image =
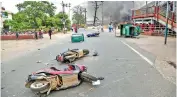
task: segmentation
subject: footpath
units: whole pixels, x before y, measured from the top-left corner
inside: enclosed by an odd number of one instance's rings
[[[160,36],[149,36],[141,35],[140,34],[139,39],[126,39],[126,41],[133,43],[140,47],[140,48],[145,50],[150,53],[156,56],[155,64],[156,70],[157,68],[159,72],[167,79],[174,83],[176,83],[176,38],[170,37],[168,37],[167,41],[167,45],[164,45],[164,37]]]
[[[47,47],[48,46],[57,42],[59,42],[56,40],[64,38],[71,35],[70,31],[69,33],[66,34],[60,33],[52,35],[52,39],[50,41],[48,34],[44,34],[44,38],[42,39],[36,39],[38,40],[34,39],[20,40],[11,40],[1,41],[1,61],[8,60],[16,57],[29,52],[43,48]]]

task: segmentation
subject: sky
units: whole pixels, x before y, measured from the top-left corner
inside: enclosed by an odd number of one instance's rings
[[[18,12],[18,11],[15,5],[19,3],[21,3],[25,0],[5,0],[3,1],[2,2],[2,6],[5,7],[6,10],[11,12],[14,13]],[[77,0],[77,3],[76,0],[63,0],[65,4],[66,3],[70,3],[69,2],[71,3],[71,8],[74,6],[76,6],[82,3],[88,1],[86,0]],[[54,4],[57,8],[56,12],[58,12],[62,11],[62,7],[61,4],[62,0],[46,0],[53,3],[54,3]],[[65,8],[66,11],[68,11],[68,8]],[[36,0],[32,0],[30,1],[34,1]],[[40,1],[42,0],[38,0]]]
[[[6,10],[13,13],[17,13],[18,11],[15,5],[21,3],[25,1],[23,0],[3,0],[2,2],[2,6],[5,7]],[[65,4],[66,3],[71,3],[71,10],[72,8],[73,7],[79,5],[86,7],[88,6],[83,4],[88,4],[86,2],[89,0],[63,0]],[[56,13],[60,12],[61,10],[62,12],[62,8],[61,4],[62,0],[45,0],[51,2],[57,7],[57,8],[55,12]],[[69,14],[69,8],[65,8],[65,12]],[[72,17],[72,11],[70,11],[70,20]],[[92,18],[88,17],[87,20],[92,20]],[[32,1],[36,1],[34,0],[29,0]],[[43,0],[38,0],[41,1]]]

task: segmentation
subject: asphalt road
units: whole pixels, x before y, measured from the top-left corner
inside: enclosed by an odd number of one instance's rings
[[[56,66],[57,68],[61,68],[65,66],[60,64],[54,60],[57,54],[69,48],[85,48],[90,50],[90,55],[86,57],[75,62],[77,64],[85,64],[88,68],[88,72],[96,76],[101,76],[105,77],[105,80],[101,81],[101,86],[94,87],[88,83],[84,83],[77,87],[61,91],[55,91],[50,94],[49,97],[176,97],[176,86],[170,82],[164,79],[160,73],[152,66],[144,60],[136,53],[129,48],[124,44],[120,41],[125,41],[124,38],[115,38],[113,33],[104,32],[100,34],[100,37],[85,38],[85,42],[79,43],[70,43],[70,37],[61,40],[57,40],[58,42],[40,50],[35,51],[19,57],[12,60],[2,62],[1,67],[1,97],[38,97],[33,94],[30,90],[24,87],[24,84],[28,74],[32,73],[34,71],[45,67]],[[152,55],[141,50],[134,45],[129,44],[153,62],[154,58]],[[93,57],[92,54],[95,50],[99,52],[99,56]],[[85,31],[82,29],[78,31],[85,33],[92,32],[92,30]],[[42,63],[35,63],[40,60]],[[47,62],[50,65],[46,65]]]

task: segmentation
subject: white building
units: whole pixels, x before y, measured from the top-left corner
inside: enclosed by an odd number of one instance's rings
[[[1,6],[0,15],[0,27],[2,30],[3,26],[3,22],[6,20],[12,20],[12,13],[4,9],[6,8],[2,7]],[[0,3],[0,7],[2,4],[3,3]]]

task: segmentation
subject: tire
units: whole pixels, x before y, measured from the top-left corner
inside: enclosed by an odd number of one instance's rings
[[[37,81],[35,82],[30,85],[30,89],[33,91],[38,91],[36,92],[42,91],[48,88],[49,86],[49,82],[45,81]],[[40,87],[36,86],[38,84],[42,84]]]
[[[91,82],[92,84],[92,81],[96,81],[99,80],[95,77],[85,72],[82,72],[80,76],[83,81]]]
[[[84,55],[88,55],[89,54],[89,50],[87,49],[83,49],[83,51]]]

